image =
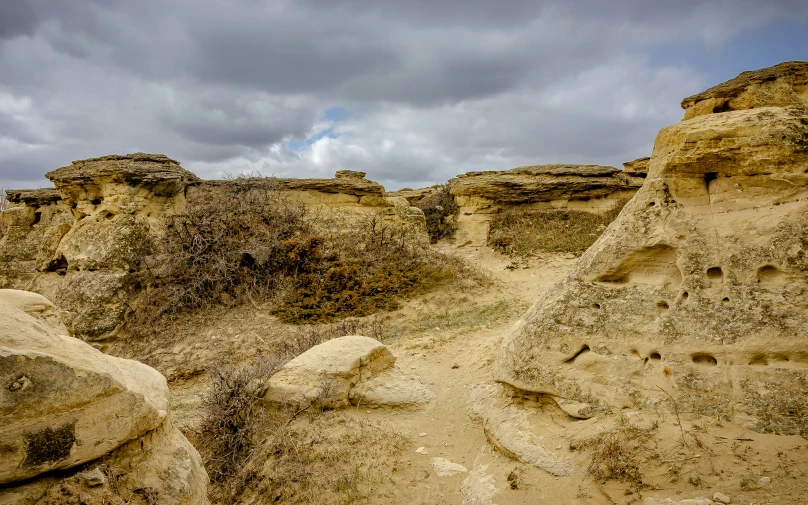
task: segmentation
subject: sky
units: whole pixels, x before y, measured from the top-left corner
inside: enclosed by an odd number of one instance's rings
[[[168,155],[202,178],[211,179],[245,174],[284,177],[330,177],[340,169],[361,170],[390,190],[441,183],[460,173],[547,163],[589,163],[615,166],[650,153],[658,130],[682,119],[681,99],[747,71],[793,60],[808,60],[808,0],[609,0],[137,0],[0,0],[0,188],[51,187],[44,174],[78,159],[142,151]]]

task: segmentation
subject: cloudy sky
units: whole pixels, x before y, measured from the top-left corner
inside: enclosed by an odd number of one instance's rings
[[[429,185],[470,170],[504,169],[529,164],[563,162],[619,165],[625,161],[649,154],[658,129],[681,118],[680,99],[746,71],[790,60],[808,60],[808,2],[804,0],[609,0],[19,0],[0,0],[0,188],[47,187],[45,172],[83,158],[140,151],[166,154],[205,179],[246,172],[291,177],[330,177],[338,169],[361,170],[390,189]]]

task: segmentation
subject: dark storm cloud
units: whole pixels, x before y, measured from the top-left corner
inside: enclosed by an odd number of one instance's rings
[[[705,86],[705,75],[687,66],[656,67],[644,58],[645,47],[692,43],[721,46],[746,29],[787,17],[794,20],[808,13],[808,4],[799,0],[760,2],[756,0],[656,2],[645,0],[510,1],[470,0],[173,0],[1,0],[0,5],[0,186],[27,180],[38,185],[44,172],[79,158],[140,150],[166,153],[206,177],[244,169],[299,176],[325,175],[339,168],[358,168],[394,185],[443,180],[467,169],[506,168],[524,163],[563,161],[617,163],[624,157],[647,154],[657,129],[679,118],[678,99]],[[322,113],[335,105],[357,112],[336,123],[321,119]]]

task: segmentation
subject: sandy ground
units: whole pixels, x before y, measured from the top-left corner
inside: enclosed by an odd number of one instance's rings
[[[342,411],[341,415],[368,420],[404,434],[409,443],[385,482],[375,487],[367,502],[374,504],[460,504],[467,505],[640,503],[652,498],[712,498],[716,490],[731,497],[731,503],[758,504],[808,504],[808,447],[804,438],[757,434],[721,420],[681,415],[681,425],[673,413],[621,412],[585,421],[573,420],[552,406],[524,403],[532,428],[547,449],[574,462],[574,473],[561,478],[505,455],[489,443],[482,421],[471,412],[471,391],[478,385],[494,385],[490,371],[503,335],[538,297],[565,276],[577,259],[563,255],[546,255],[514,268],[511,260],[486,248],[469,245],[459,248],[447,243],[443,249],[462,256],[495,279],[490,286],[474,293],[442,291],[412,302],[391,316],[392,333],[386,341],[402,370],[419,376],[437,395],[427,406],[409,409],[368,408],[361,405]],[[627,425],[637,426],[651,434],[642,452],[633,456],[641,467],[643,486],[612,480],[600,485],[588,474],[592,451],[570,449],[571,442],[582,433],[597,433]],[[243,314],[232,315],[205,329],[204,338],[230,341],[231,352],[255,353],[260,335],[280,331],[270,318],[245,318]],[[181,423],[192,424],[204,384],[178,380],[171,386],[175,397],[175,414]],[[438,476],[433,466],[434,458],[443,458],[468,470],[451,476]],[[189,351],[180,338],[174,351],[188,353],[203,362],[210,358],[207,344]],[[475,319],[475,311],[488,314]]]

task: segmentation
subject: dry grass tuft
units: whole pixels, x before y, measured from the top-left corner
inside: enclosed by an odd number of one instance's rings
[[[581,445],[581,448],[592,448],[592,459],[587,471],[596,481],[602,484],[608,480],[615,480],[631,483],[636,489],[644,486],[640,465],[652,454],[649,443],[652,437],[651,430],[638,427],[624,420],[616,430],[603,433]]]
[[[507,210],[495,216],[490,225],[488,236],[488,244],[506,254],[518,256],[529,256],[539,252],[565,252],[580,253],[588,249],[616,217],[626,202],[622,202],[613,209],[602,215],[583,211],[561,210],[527,210],[516,207]]]
[[[360,503],[371,494],[376,486],[388,478],[398,463],[407,439],[398,431],[364,420],[357,420],[338,412],[325,412],[312,417],[302,418],[292,424],[270,428],[260,447],[260,453],[250,461],[247,471],[256,476],[240,499],[246,504],[271,503],[296,504],[349,504]]]

